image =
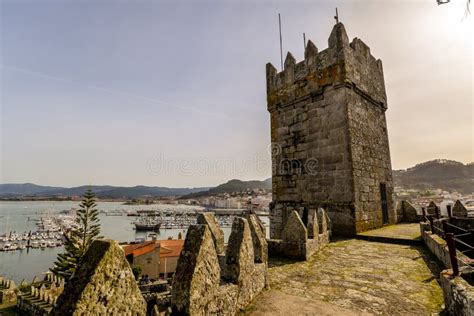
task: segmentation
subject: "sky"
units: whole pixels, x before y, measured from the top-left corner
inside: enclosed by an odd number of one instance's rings
[[[452,159],[466,163],[473,161],[474,136],[473,123],[473,16],[465,16],[465,0],[456,0],[438,7],[435,0],[385,1],[196,1],[0,0],[0,183],[33,183],[45,185],[71,186],[93,184],[187,187],[216,185],[231,179],[265,179],[271,175],[271,160],[269,155],[270,121],[266,106],[265,66],[268,61],[280,69],[278,13],[282,15],[283,50],[292,52],[298,62],[303,58],[303,31],[321,51],[327,47],[327,39],[334,24],[335,6],[351,40],[357,36],[370,46],[372,55],[382,59],[388,100],[387,121],[393,169],[404,169],[421,162],[438,158]]]

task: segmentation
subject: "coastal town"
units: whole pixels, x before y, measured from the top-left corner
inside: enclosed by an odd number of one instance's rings
[[[134,201],[135,209],[118,208],[109,210],[99,210],[104,219],[120,217],[129,220],[135,231],[144,233],[133,240],[119,243],[127,260],[136,275],[137,284],[147,304],[157,304],[161,310],[170,302],[173,279],[177,269],[179,258],[184,246],[186,233],[190,226],[198,224],[200,214],[212,212],[216,219],[216,223],[223,229],[231,227],[235,217],[246,216],[247,212],[258,214],[263,224],[268,230],[268,218],[273,194],[264,190],[245,190],[241,192],[222,193],[217,195],[185,199],[170,197],[157,200],[149,198]],[[474,218],[473,195],[447,191],[436,188],[419,190],[394,187],[394,197],[400,217],[405,217],[406,202],[410,204],[414,211],[410,216],[416,220],[421,220],[429,214],[434,214],[440,218]],[[27,232],[7,232],[0,234],[0,250],[5,252],[18,251],[40,251],[50,247],[62,247],[68,232],[76,227],[75,208],[56,213],[46,212],[40,213],[38,219],[27,219],[34,222],[37,230]],[[13,302],[19,310],[37,315],[47,314],[51,312],[59,296],[64,289],[64,281],[47,271],[42,271],[32,280],[23,279],[16,282],[3,276],[1,292],[2,302],[10,306]],[[178,233],[174,237],[160,239],[160,234],[168,229]],[[191,207],[183,211],[166,210],[166,206],[184,205]],[[150,209],[155,203],[165,206],[162,211]],[[434,204],[438,211],[429,210]],[[123,206],[130,203],[120,202]],[[458,211],[461,206],[463,211]]]
[[[130,315],[147,316],[272,315],[474,315],[474,166],[471,143],[472,77],[472,32],[471,1],[435,0],[415,3],[405,2],[342,1],[337,8],[326,2],[257,2],[165,3],[161,1],[123,2],[103,1],[70,3],[45,0],[41,3],[0,0],[2,23],[9,32],[2,32],[2,95],[0,195],[0,316],[30,315],[35,316]]]

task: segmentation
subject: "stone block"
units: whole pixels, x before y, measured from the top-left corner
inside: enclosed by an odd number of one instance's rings
[[[221,254],[224,253],[225,249],[224,244],[224,234],[217,221],[213,213],[209,212],[205,212],[198,215],[197,220],[197,224],[203,224],[208,225],[209,228],[214,242],[217,254]]]
[[[439,214],[440,216],[440,210],[438,206],[432,201],[431,201],[428,206],[426,210],[428,215],[434,215]]]
[[[58,299],[56,306],[53,311],[53,315],[108,315],[112,314],[129,315],[146,315],[146,303],[138,287],[129,264],[126,259],[123,251],[116,241],[108,240],[97,240],[92,243],[71,280],[66,283],[63,292]]]
[[[261,263],[266,263],[268,260],[268,247],[266,239],[266,231],[264,226],[256,214],[247,214],[247,220],[249,224],[253,244],[254,258],[254,262]]]
[[[292,210],[288,218],[285,226],[283,230],[282,238],[284,242],[289,243],[305,243],[308,237],[307,230],[305,226],[297,212],[298,211]]]
[[[205,313],[211,307],[217,293],[216,292],[220,282],[221,275],[219,261],[210,229],[208,225],[191,225],[188,230],[182,252],[177,264],[176,273],[174,277],[172,291],[172,303],[173,307],[177,313],[192,315],[197,315]]]
[[[317,214],[319,227],[319,233],[321,234],[325,233],[328,229],[328,217],[324,209],[322,208],[318,208]]]
[[[464,206],[460,200],[457,200],[454,205],[452,211],[452,216],[456,217],[460,217],[463,218],[468,216],[468,211],[466,207]]]
[[[317,239],[319,234],[319,226],[318,221],[317,210],[313,208],[309,210],[308,217],[308,230],[307,228],[308,234],[308,238],[313,239]]]
[[[465,280],[465,278],[472,278],[472,273],[467,272],[463,273],[459,276],[453,276],[451,270],[445,270],[440,273],[440,283],[443,293],[445,303],[446,311],[450,315],[474,315],[474,287]]]
[[[228,282],[236,283],[240,282],[244,277],[253,271],[254,267],[254,255],[253,244],[249,224],[247,220],[239,217],[235,217],[233,222],[228,244],[226,251],[226,269],[224,277]]]

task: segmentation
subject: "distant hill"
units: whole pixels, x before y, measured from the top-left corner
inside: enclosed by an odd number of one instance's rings
[[[95,185],[88,186],[90,185],[83,185],[85,186],[81,186],[69,188],[59,188],[55,190],[50,190],[38,192],[36,195],[57,196],[80,196],[84,194],[89,188],[90,188],[98,197],[100,193],[108,191],[115,188],[114,186],[105,185],[101,186]]]
[[[104,185],[100,186],[93,185],[91,186],[81,186],[69,188],[42,186],[28,183],[26,184],[0,184],[0,198],[23,198],[27,197],[42,198],[56,198],[78,196],[83,195],[87,189],[91,188],[98,198],[123,199],[134,199],[142,197],[153,197],[180,196],[206,190],[210,187],[192,188],[178,188],[156,187],[141,186],[129,187],[120,187]]]
[[[206,191],[202,191],[184,196],[181,198],[194,198],[208,196],[216,195],[224,193],[241,192],[248,190],[263,189],[267,191],[267,192],[271,192],[272,186],[271,178],[262,181],[254,180],[248,181],[244,181],[236,179],[231,180],[223,184],[217,186]]]
[[[133,187],[120,187],[114,188],[110,190],[99,192],[98,196],[102,198],[110,198],[115,199],[119,198],[128,199],[134,199],[142,197],[157,197],[176,196],[180,196],[202,191],[210,189],[209,187],[189,188],[176,188],[158,187],[138,186]]]
[[[430,161],[418,164],[413,167],[406,170],[397,170],[393,171],[394,182],[396,186],[413,189],[442,189],[448,191],[457,191],[461,193],[468,194],[474,192],[474,163],[464,164],[456,161],[440,159]]]
[[[271,178],[263,181],[243,181],[235,179],[213,188],[209,187],[185,188],[175,188],[147,186],[122,187],[105,185],[101,186],[94,185],[90,186],[81,186],[69,188],[59,187],[42,186],[29,183],[25,184],[0,184],[0,198],[65,198],[83,195],[87,189],[91,188],[97,197],[105,199],[124,199],[155,198],[171,196],[182,196],[187,198],[213,195],[221,193],[241,192],[250,189],[264,189],[271,192]]]
[[[15,195],[32,195],[37,194],[43,192],[47,192],[64,189],[60,187],[42,186],[30,183],[25,183],[21,184],[0,184],[0,195],[8,195],[6,194]]]
[[[234,179],[215,187],[181,188],[172,188],[152,186],[145,186],[123,187],[105,185],[101,186],[81,186],[69,188],[36,185],[31,183],[17,184],[0,184],[0,198],[23,198],[27,197],[54,198],[70,197],[83,195],[87,189],[91,188],[99,198],[120,199],[156,198],[170,196],[179,196],[183,198],[194,198],[257,189],[263,189],[271,193],[272,185],[271,177],[263,181],[245,181]],[[394,170],[393,173],[395,185],[410,189],[441,189],[449,191],[456,191],[466,194],[474,193],[474,163],[465,164],[450,160],[437,159],[419,164],[406,170]]]

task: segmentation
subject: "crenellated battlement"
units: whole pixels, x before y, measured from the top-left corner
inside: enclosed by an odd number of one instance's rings
[[[346,86],[354,90],[370,100],[374,104],[386,109],[386,96],[383,76],[382,61],[371,55],[369,47],[359,38],[354,38],[350,43],[343,23],[336,23],[328,39],[328,47],[320,52],[314,42],[308,41],[305,51],[305,59],[297,63],[292,54],[288,51],[284,64],[284,68],[280,73],[270,62],[266,66],[268,111],[273,111],[276,107],[297,103],[307,98],[314,96],[314,91],[322,90],[327,86]]]
[[[270,211],[270,234],[272,239],[282,239],[292,211],[296,209],[310,210],[314,208],[325,207],[330,218],[335,234],[352,236],[359,232],[379,227],[395,221],[392,199],[393,188],[385,111],[387,107],[382,62],[373,56],[368,45],[357,37],[350,41],[343,23],[336,23],[329,36],[327,48],[321,51],[309,40],[305,49],[304,60],[297,62],[291,53],[287,54],[282,72],[270,64],[266,65],[267,87],[267,108],[270,113],[272,149],[272,173],[273,207]],[[300,216],[304,223],[305,212],[301,210]]]

